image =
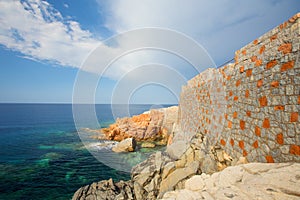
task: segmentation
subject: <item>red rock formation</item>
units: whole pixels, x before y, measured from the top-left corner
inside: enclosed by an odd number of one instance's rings
[[[117,119],[115,123],[106,128],[101,129],[101,131],[106,137],[106,138],[110,140],[121,141],[127,138],[135,138],[136,141],[147,141],[156,142],[162,145],[166,145],[168,138],[172,131],[173,125],[176,121],[177,117],[177,110],[178,110],[177,106],[167,108],[159,109],[154,109],[142,114],[134,116],[130,118],[125,118]]]

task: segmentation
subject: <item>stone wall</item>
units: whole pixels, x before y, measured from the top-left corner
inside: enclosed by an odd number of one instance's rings
[[[255,161],[262,162],[300,162],[300,55],[300,12],[290,19],[247,45],[235,53],[235,62],[219,69],[209,69],[190,80],[187,85],[183,86],[180,99],[178,125],[180,132],[185,134],[175,134],[176,140],[185,139],[187,140],[197,133],[205,134],[208,139],[208,145],[219,145],[231,156],[237,158],[244,156],[251,162]]]

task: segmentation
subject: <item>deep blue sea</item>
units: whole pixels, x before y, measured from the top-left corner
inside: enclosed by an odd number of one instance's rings
[[[80,187],[93,182],[112,178],[116,181],[121,179],[126,180],[130,179],[130,174],[111,168],[97,160],[83,144],[78,134],[74,124],[71,104],[0,104],[0,199],[20,199],[24,200],[29,199],[50,199],[63,200],[70,199],[75,191]],[[102,127],[107,126],[114,121],[110,105],[99,104],[95,106],[98,119]],[[130,105],[130,115],[139,114],[151,108],[151,105]],[[127,160],[134,159],[137,154],[132,153]],[[124,110],[124,105],[118,105],[117,109]],[[133,164],[139,162],[143,159],[139,157]],[[90,139],[88,142],[94,143],[99,141]],[[98,128],[88,126],[85,128]]]

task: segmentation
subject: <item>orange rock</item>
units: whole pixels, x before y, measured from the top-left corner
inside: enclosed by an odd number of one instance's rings
[[[258,40],[256,38],[253,42],[254,45],[258,44]]]
[[[274,35],[270,37],[270,41],[272,41],[276,39],[277,39],[277,34]]]
[[[245,121],[241,120],[240,122],[240,126],[241,130],[245,130]]]
[[[244,141],[239,141],[239,147],[242,149],[244,149]]]
[[[232,128],[232,122],[230,121],[228,121],[228,128]]]
[[[243,73],[244,71],[244,66],[241,66],[240,69],[240,73]]]
[[[234,101],[238,101],[238,96],[235,96],[234,99]]]
[[[274,107],[275,110],[279,110],[283,111],[285,108],[285,106],[281,105],[277,106]]]
[[[257,60],[257,56],[252,56],[251,59],[252,62],[255,62]]]
[[[262,54],[265,50],[265,45],[261,46],[260,51],[259,49],[259,54]]]
[[[247,70],[246,75],[248,77],[250,77],[252,74],[252,69],[248,69],[250,70]]]
[[[239,81],[236,81],[236,85],[237,87],[241,84],[241,80],[237,80]]]
[[[284,54],[290,53],[292,50],[292,44],[290,43],[285,43],[281,44],[278,48],[278,51],[280,51]]]
[[[272,87],[278,87],[279,86],[279,82],[277,81],[273,81],[271,84]]]
[[[255,148],[258,148],[258,141],[256,140],[253,144],[252,146]]]
[[[284,142],[283,134],[282,133],[278,133],[280,134],[277,134],[276,140],[278,144],[282,145]]]
[[[259,97],[260,107],[268,106],[267,105],[268,103],[267,98],[268,97],[264,96],[260,98]]]
[[[255,134],[260,137],[261,135],[261,130],[257,125],[255,128]]]
[[[261,87],[263,84],[263,80],[259,80],[257,83],[257,87]]]
[[[250,111],[246,111],[246,115],[249,117],[251,117],[251,112]]]
[[[231,146],[234,146],[234,140],[232,138],[230,141]]]
[[[297,122],[298,120],[298,112],[294,112],[292,113],[291,114],[290,121],[293,122]]]
[[[243,155],[245,158],[248,154],[246,150],[243,150]]]
[[[237,118],[238,114],[239,113],[235,112],[233,114],[233,118]]]
[[[245,55],[246,55],[246,50],[242,50],[242,54]]]
[[[263,128],[267,128],[266,129],[270,128],[270,122],[268,118],[265,118],[263,122]]]
[[[285,62],[287,63],[282,64],[281,68],[281,72],[283,72],[287,70],[292,69],[294,66],[294,61],[288,61],[290,62]]]
[[[245,97],[248,98],[250,94],[249,90],[247,89],[245,92]]]
[[[257,66],[257,67],[262,65],[262,61],[263,60],[259,59],[255,61],[255,66]]]
[[[231,91],[229,91],[229,96],[232,96],[233,94],[233,92]]]
[[[274,160],[272,156],[270,155],[268,155],[264,158],[266,158],[267,163],[274,163]]]
[[[225,140],[221,139],[220,142],[221,145],[223,146],[227,145],[226,144]]]
[[[298,104],[300,104],[300,96],[298,96]]]
[[[290,148],[290,154],[296,155],[300,156],[300,146],[298,145],[291,145]]]
[[[276,64],[277,66],[277,60],[273,60],[269,62],[268,62],[266,66],[266,69],[269,69],[275,66]]]

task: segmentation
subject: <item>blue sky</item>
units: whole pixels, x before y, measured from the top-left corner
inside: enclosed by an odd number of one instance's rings
[[[73,87],[78,72],[84,62],[98,45],[104,46],[109,54],[117,56],[124,43],[132,44],[141,39],[144,35],[137,35],[134,39],[120,42],[112,46],[108,45],[104,41],[112,36],[136,29],[148,27],[157,27],[175,31],[184,34],[201,45],[211,60],[211,66],[201,66],[201,71],[214,65],[219,65],[233,57],[235,51],[286,20],[293,15],[300,11],[300,3],[296,0],[255,0],[251,1],[225,0],[208,1],[196,0],[181,1],[177,0],[113,0],[109,1],[93,0],[49,0],[45,1],[37,0],[24,0],[20,1],[0,0],[0,102],[65,103],[72,102]],[[153,52],[146,49],[129,53],[112,66],[107,72],[101,76],[94,74],[100,80],[95,95],[95,102],[100,103],[112,103],[112,97],[122,98],[125,89],[121,87],[132,88],[131,95],[120,102],[160,104],[167,103],[177,103],[180,88],[184,81],[173,81],[167,77],[174,71],[178,72],[186,81],[198,73],[189,63],[173,55],[169,55],[163,52]],[[150,63],[155,63],[169,67],[164,71],[147,70],[155,68],[149,66],[142,66]],[[161,84],[158,78],[158,72],[169,80],[169,84]],[[136,76],[148,80],[147,84],[133,80]],[[104,53],[98,57],[103,58],[108,55]],[[93,74],[93,70],[87,70],[89,74]],[[204,62],[203,65],[210,65]]]

